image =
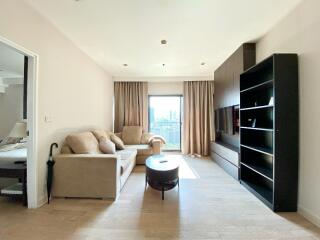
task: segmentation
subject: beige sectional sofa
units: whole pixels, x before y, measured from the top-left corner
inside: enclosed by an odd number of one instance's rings
[[[143,133],[141,127],[134,126],[124,127],[123,132],[116,135],[122,139],[125,145],[124,150],[118,150],[113,154],[104,154],[94,149],[99,149],[99,139],[101,135],[109,137],[114,134],[101,130],[96,130],[84,133],[80,136],[85,139],[78,143],[77,147],[80,148],[84,146],[93,149],[87,153],[76,154],[66,142],[61,149],[61,153],[54,156],[55,163],[54,170],[52,196],[57,197],[66,197],[116,199],[119,195],[121,190],[133,169],[136,164],[144,164],[146,157],[156,154],[160,154],[162,141],[157,139],[152,139],[152,135],[148,133]]]

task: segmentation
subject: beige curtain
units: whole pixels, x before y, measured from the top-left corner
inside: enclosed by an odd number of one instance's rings
[[[184,118],[183,125],[184,123],[183,144],[183,152],[186,154],[198,154],[204,156],[210,155],[210,143],[214,138],[214,128],[213,123],[214,119],[213,100],[214,88],[213,81],[194,81],[192,82],[184,82]]]
[[[124,125],[125,126],[143,126],[143,128],[146,132],[148,129],[148,87],[147,82],[114,82],[115,107],[114,128],[114,132],[121,132]]]

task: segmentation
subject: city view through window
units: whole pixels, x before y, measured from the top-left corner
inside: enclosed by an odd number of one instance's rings
[[[155,134],[161,135],[166,139],[166,143],[163,149],[166,150],[180,150],[181,148],[180,138],[181,134],[181,106],[182,96],[150,96],[149,101],[149,131]]]

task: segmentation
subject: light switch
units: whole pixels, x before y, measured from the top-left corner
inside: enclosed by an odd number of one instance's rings
[[[45,116],[44,121],[47,123],[51,123],[53,120],[51,116]]]

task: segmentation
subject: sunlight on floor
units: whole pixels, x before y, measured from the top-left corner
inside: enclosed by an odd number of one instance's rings
[[[180,156],[179,176],[180,179],[197,179],[201,177],[197,174],[197,173],[193,168],[189,166],[185,159],[182,159],[184,158]]]
[[[184,158],[188,156],[182,154],[179,152],[165,152],[162,154],[166,155],[170,155],[171,159],[173,157],[180,161],[179,172],[179,178],[182,179],[198,179],[200,178],[199,174],[195,171],[195,169],[190,166]]]

